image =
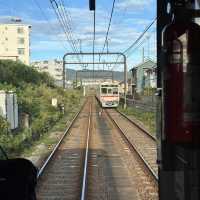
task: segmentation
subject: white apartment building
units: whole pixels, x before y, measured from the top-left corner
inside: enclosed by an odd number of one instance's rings
[[[55,59],[54,60],[50,60],[38,61],[32,62],[31,64],[37,71],[42,72],[47,72],[54,78],[56,83],[58,83],[58,85],[61,85],[63,78],[63,62],[61,61],[59,61]]]
[[[19,20],[13,20],[7,23],[0,23],[0,59],[8,59],[15,60],[13,61],[19,60],[25,64],[29,65],[30,63],[30,31],[31,27],[30,25],[26,25],[21,23],[21,20],[17,19]]]

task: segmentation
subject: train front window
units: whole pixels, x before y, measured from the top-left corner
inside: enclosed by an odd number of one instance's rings
[[[118,94],[118,88],[113,88],[113,94]]]
[[[107,88],[101,88],[101,93],[103,94],[107,94]]]
[[[111,94],[112,94],[112,89],[110,88],[108,88],[108,92],[106,93]]]

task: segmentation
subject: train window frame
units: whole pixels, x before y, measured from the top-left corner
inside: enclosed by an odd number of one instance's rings
[[[103,94],[107,94],[107,90],[108,89],[104,87],[102,88],[101,89],[101,93]],[[102,91],[105,90],[106,92]]]
[[[113,94],[112,88],[107,88],[107,94]]]
[[[113,94],[119,95],[118,94],[118,89],[119,88],[115,87],[113,89]],[[116,91],[115,92],[115,90],[116,90]]]

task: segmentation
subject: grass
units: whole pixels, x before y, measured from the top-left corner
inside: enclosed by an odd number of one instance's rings
[[[156,114],[153,112],[144,112],[143,110],[133,107],[128,107],[124,110],[122,106],[119,106],[118,110],[122,112],[128,116],[132,116],[138,120],[142,122],[142,123],[152,135],[155,135],[156,127]]]
[[[47,148],[45,151],[46,152],[41,152],[41,154],[46,153],[49,151],[51,151],[54,145],[58,142],[59,138],[54,137],[50,137],[53,136],[49,133],[52,133],[61,132],[62,135],[67,128],[77,112],[78,112],[82,105],[84,100],[81,100],[83,101],[79,104],[71,108],[71,112],[66,112],[66,113],[54,126],[37,141],[34,142],[30,147],[31,148],[25,148],[21,155],[21,157],[28,157],[32,155],[36,150],[38,145],[44,144]]]

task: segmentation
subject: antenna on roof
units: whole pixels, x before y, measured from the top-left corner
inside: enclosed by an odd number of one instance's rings
[[[20,18],[14,17],[16,18],[11,18],[11,21],[16,23],[21,22],[22,22],[21,18]]]

